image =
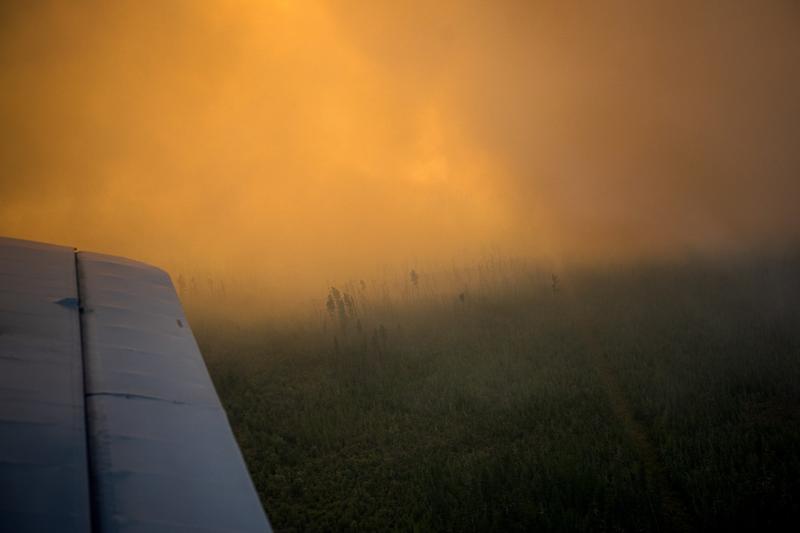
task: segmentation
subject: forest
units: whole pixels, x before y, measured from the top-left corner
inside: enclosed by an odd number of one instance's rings
[[[267,512],[278,531],[382,530],[503,531],[692,531],[770,530],[797,516],[800,499],[800,325],[800,254],[787,252],[711,260],[699,258],[602,268],[577,266],[555,273],[540,265],[494,257],[461,268],[432,272],[412,270],[394,278],[350,281],[332,288],[304,311],[282,318],[209,312],[209,297],[223,301],[232,295],[213,294],[214,283],[184,291],[192,325]]]

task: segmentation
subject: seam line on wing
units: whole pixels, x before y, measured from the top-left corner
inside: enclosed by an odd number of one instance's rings
[[[97,490],[93,476],[93,460],[92,441],[90,433],[90,416],[87,408],[86,397],[88,378],[88,363],[86,355],[86,340],[85,326],[83,318],[83,301],[81,287],[81,274],[78,254],[78,250],[73,247],[73,253],[75,269],[75,274],[76,292],[78,308],[78,322],[79,324],[78,333],[80,341],[81,359],[81,364],[83,372],[83,404],[84,414],[85,446],[87,457],[87,475],[89,494],[89,531],[95,531],[95,526],[100,523],[96,520],[96,500]]]
[[[177,400],[173,400],[152,396],[128,393],[108,392],[93,392],[84,394],[86,397],[101,396],[120,397],[128,399],[140,399],[156,401],[167,403],[185,405],[191,404],[188,402]],[[202,404],[193,404],[194,406],[202,407]]]

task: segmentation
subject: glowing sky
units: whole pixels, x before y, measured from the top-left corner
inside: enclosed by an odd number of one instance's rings
[[[243,269],[279,280],[312,281],[356,274],[375,265],[452,259],[490,246],[521,255],[609,259],[796,243],[800,230],[800,5],[793,1],[621,2],[448,1],[322,2],[284,0],[271,2],[4,2],[0,8],[0,234],[76,245],[82,248],[132,256],[172,268]]]

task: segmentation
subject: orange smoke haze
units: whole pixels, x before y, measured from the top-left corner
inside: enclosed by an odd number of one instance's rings
[[[174,272],[192,270],[262,276],[278,286],[316,287],[334,278],[363,276],[379,265],[446,262],[490,249],[523,256],[612,260],[794,244],[800,236],[800,8],[796,2],[485,2],[473,1],[321,2],[284,0],[268,2],[4,2],[0,10],[0,135],[0,234],[67,244],[157,263]]]

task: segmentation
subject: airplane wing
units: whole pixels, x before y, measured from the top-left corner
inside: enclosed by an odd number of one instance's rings
[[[76,251],[70,248],[0,237],[0,531],[127,532],[257,532],[272,531],[168,274],[155,267],[117,257]]]

